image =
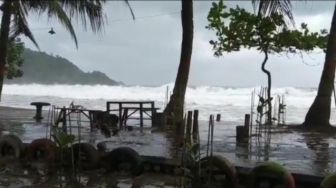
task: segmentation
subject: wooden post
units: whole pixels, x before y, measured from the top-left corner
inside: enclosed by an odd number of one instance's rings
[[[62,128],[65,133],[67,133],[67,129],[66,124],[67,120],[66,115],[66,109],[64,106],[61,111],[63,117],[62,120]]]
[[[126,127],[128,115],[128,110],[129,109],[125,108],[122,116],[123,124],[124,127]]]
[[[90,132],[94,131],[93,130],[93,111],[90,110],[88,111],[89,115],[90,128]]]
[[[250,114],[245,114],[244,126],[237,126],[236,129],[236,142],[239,143],[248,143],[249,132],[250,118]]]
[[[108,101],[106,104],[106,109],[107,107],[106,111],[109,112],[110,110],[110,103]]]
[[[250,123],[250,114],[245,114],[244,125],[245,127],[249,127]]]
[[[154,102],[153,101],[149,104],[151,104],[151,113],[152,127],[153,125],[153,119],[154,115],[156,112],[155,105],[154,107]]]
[[[187,117],[186,130],[186,143],[189,144],[191,143],[191,136],[192,120],[192,111],[188,111]]]
[[[244,124],[244,128],[246,132],[245,133],[246,135],[244,136],[249,136],[250,130],[249,132],[250,125],[250,121],[251,115],[249,114],[245,114]]]
[[[236,126],[236,142],[239,143],[247,143],[246,134],[245,132],[246,130],[244,126]]]
[[[280,95],[276,96],[278,97],[278,120],[277,118],[278,122],[278,125],[280,125],[281,111],[282,105],[280,97]]]
[[[199,112],[198,110],[194,110],[193,126],[192,133],[193,143],[198,143],[199,135],[199,131],[198,116]]]
[[[221,121],[221,114],[217,114],[216,119],[217,122]]]
[[[122,117],[122,104],[123,103],[119,102],[119,126],[121,130],[122,126],[123,120]]]
[[[143,125],[143,104],[144,103],[140,102],[140,126],[142,129]]]

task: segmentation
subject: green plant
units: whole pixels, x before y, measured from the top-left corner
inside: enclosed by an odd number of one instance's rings
[[[53,131],[52,137],[56,143],[58,147],[60,147],[61,150],[67,148],[68,146],[69,148],[71,144],[75,142],[76,139],[74,135],[70,135],[66,133],[61,129],[59,128],[55,128]]]
[[[223,56],[225,52],[230,52],[239,51],[243,48],[259,50],[264,56],[264,60],[262,62],[261,70],[266,74],[268,79],[267,96],[268,109],[267,114],[268,124],[272,124],[271,83],[271,75],[270,71],[266,69],[266,64],[269,58],[269,54],[295,54],[305,52],[311,52],[316,49],[320,49],[325,50],[327,44],[328,32],[324,29],[319,32],[312,32],[308,29],[307,24],[302,23],[300,29],[289,29],[286,24],[283,15],[277,13],[273,13],[267,17],[263,17],[249,12],[244,9],[239,7],[227,9],[222,0],[217,3],[213,3],[208,15],[208,19],[209,23],[207,29],[215,31],[217,39],[209,41],[213,48],[215,57]]]

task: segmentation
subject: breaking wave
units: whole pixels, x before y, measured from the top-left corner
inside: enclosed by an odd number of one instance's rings
[[[58,106],[67,106],[73,101],[77,104],[83,105],[87,108],[98,109],[105,109],[105,102],[111,100],[154,100],[159,108],[163,109],[167,100],[167,89],[169,94],[174,84],[167,84],[156,87],[134,86],[118,86],[96,85],[45,85],[35,84],[17,85],[4,85],[4,94],[1,103],[2,106],[8,106],[28,108],[32,108],[29,102],[36,101],[47,101]],[[221,113],[223,118],[229,121],[242,122],[245,113],[250,113],[251,109],[251,95],[254,88],[258,93],[259,87],[241,88],[225,87],[203,86],[188,87],[186,95],[186,109],[196,109],[200,110],[200,118],[206,120],[209,114]],[[288,106],[287,117],[288,122],[299,123],[303,121],[304,116],[312,102],[316,93],[316,89],[306,88],[283,87],[281,88],[274,88],[272,91],[273,96],[278,95],[284,95]]]

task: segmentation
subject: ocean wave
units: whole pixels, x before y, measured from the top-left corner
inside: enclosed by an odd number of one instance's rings
[[[30,102],[35,101],[46,101],[59,106],[67,105],[72,101],[94,109],[105,109],[105,102],[111,100],[153,100],[159,108],[163,109],[167,100],[167,88],[169,96],[173,87],[173,83],[169,83],[161,86],[154,87],[142,86],[118,86],[96,85],[49,85],[33,84],[19,85],[15,84],[9,85],[5,85],[3,90],[4,96],[1,105],[31,108]],[[197,109],[203,112],[202,119],[208,119],[209,113],[222,113],[227,120],[240,121],[245,113],[249,113],[251,108],[251,94],[254,89],[257,94],[260,87],[250,87],[242,88],[226,87],[204,86],[189,86],[186,92],[186,110]],[[273,96],[280,95],[284,95],[288,107],[294,109],[295,115],[289,117],[295,121],[302,120],[307,109],[312,103],[316,93],[316,89],[306,88],[283,87],[281,88],[274,88],[272,91]],[[257,104],[257,95],[255,97],[256,102]]]

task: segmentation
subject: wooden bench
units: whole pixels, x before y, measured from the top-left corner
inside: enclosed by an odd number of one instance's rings
[[[130,119],[140,119],[138,118],[130,118],[130,116],[131,116],[137,112],[138,111],[140,111],[140,108],[138,107],[123,107],[123,112],[121,122],[122,120],[122,125],[125,126],[126,126],[127,120]],[[155,109],[154,112],[152,108],[142,108],[142,112],[146,114],[149,118],[146,118],[142,117],[143,120],[148,119],[152,119],[153,113],[155,113],[156,113],[156,112],[159,108],[154,108]],[[150,112],[151,112],[151,114],[147,113]],[[130,114],[128,113],[129,111],[130,113]]]
[[[139,120],[140,118],[140,127],[143,127],[143,120],[145,119],[143,116],[144,114],[150,117],[146,119],[152,119],[153,114],[155,114],[158,108],[155,108],[154,103],[154,101],[108,101],[106,107],[107,105],[107,111],[109,112],[114,111],[118,111],[119,113],[119,124],[120,128],[124,125],[126,125],[127,119],[131,119],[130,116],[131,116],[138,111],[140,115]],[[118,109],[112,109],[111,106],[114,105],[118,105]]]

